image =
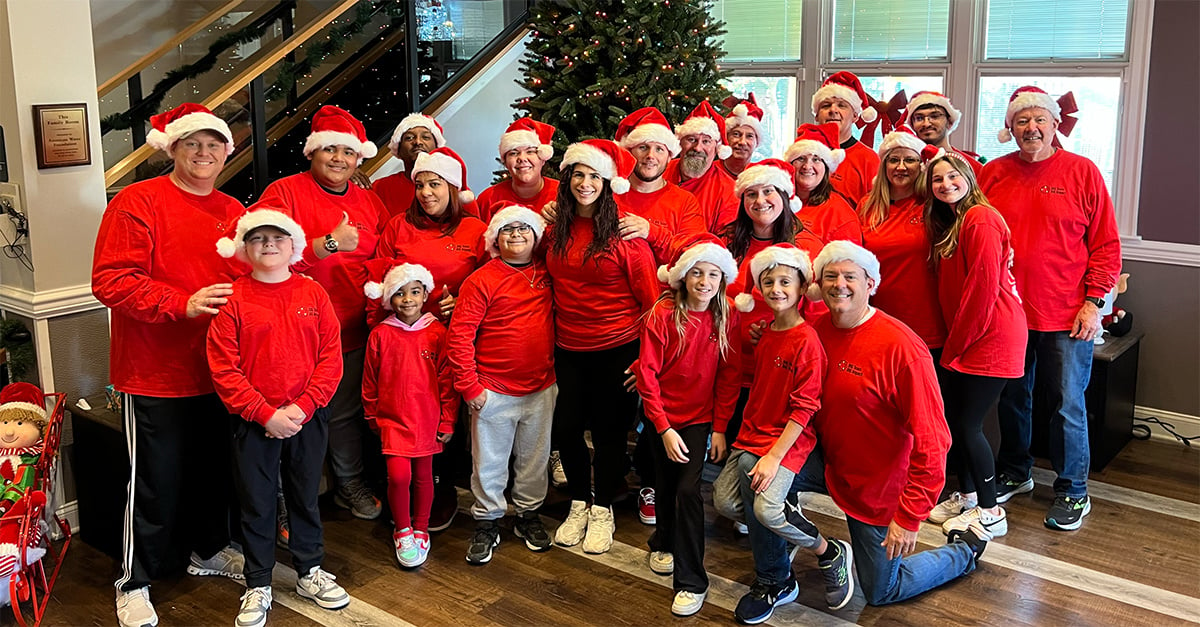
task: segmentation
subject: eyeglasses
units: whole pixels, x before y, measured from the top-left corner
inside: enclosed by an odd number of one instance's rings
[[[901,158],[899,157],[889,157],[886,161],[886,165],[893,166],[902,164],[910,167],[919,165],[920,161],[918,158],[908,157]]]
[[[933,112],[935,113],[923,114],[914,114],[912,118],[913,125],[925,121],[935,122],[947,118],[946,114],[939,112]]]
[[[511,235],[514,233],[525,235],[532,231],[532,227],[528,225],[522,224],[521,225],[511,226],[504,226],[499,229],[499,233],[507,235]]]
[[[290,239],[290,236],[284,235],[274,235],[270,236],[262,235],[253,235],[245,240],[248,245],[260,246],[269,241],[273,244],[278,245],[284,241]]]

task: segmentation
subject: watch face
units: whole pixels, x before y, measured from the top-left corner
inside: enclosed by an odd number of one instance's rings
[[[324,243],[324,247],[327,251],[332,252],[338,252],[338,243],[335,239],[327,238]]]

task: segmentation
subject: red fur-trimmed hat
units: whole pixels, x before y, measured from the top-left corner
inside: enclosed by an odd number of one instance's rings
[[[412,113],[401,120],[395,129],[387,146],[395,156],[399,159],[399,144],[401,139],[406,132],[414,128],[425,128],[429,130],[435,139],[435,147],[439,148],[447,145],[442,126],[432,117],[419,113]]]
[[[421,153],[417,155],[410,177],[415,178],[420,172],[431,172],[439,176],[455,187],[459,189],[458,198],[461,203],[469,203],[476,197],[467,186],[467,175],[465,163],[457,153],[448,147],[443,146],[427,153]]]
[[[1001,143],[1006,143],[1012,140],[1011,128],[1013,119],[1018,112],[1029,108],[1038,107],[1048,110],[1057,122],[1062,123],[1061,107],[1058,102],[1045,91],[1035,86],[1024,86],[1016,89],[1010,97],[1005,117],[1005,126],[998,134],[998,138]]]
[[[485,248],[494,258],[500,254],[497,242],[500,229],[513,222],[523,223],[531,227],[535,236],[534,243],[541,240],[546,224],[544,220],[539,214],[528,208],[520,205],[510,204],[497,211],[492,217],[484,234]]]
[[[658,276],[660,282],[670,285],[673,289],[679,289],[687,272],[698,263],[707,262],[716,265],[724,274],[726,285],[732,284],[738,277],[738,265],[732,255],[718,238],[708,233],[702,233],[686,246],[682,247],[673,265],[659,265]]]
[[[786,149],[784,159],[789,163],[804,154],[814,154],[824,161],[828,170],[833,173],[845,158],[845,150],[841,148],[838,141],[839,135],[839,129],[837,124],[833,122],[823,124],[803,124],[797,128],[796,140]]]
[[[348,112],[336,106],[324,105],[313,116],[311,133],[306,140],[303,153],[306,156],[325,147],[343,145],[349,147],[359,154],[358,164],[362,164],[363,159],[375,157],[378,149],[375,144],[367,139],[365,128],[362,123]]]
[[[225,140],[226,155],[232,154],[235,147],[233,138],[227,123],[202,105],[194,103],[185,103],[171,110],[151,117],[152,130],[147,134],[146,143],[156,149],[166,151],[178,140],[202,130],[214,131]]]
[[[789,202],[789,207],[792,213],[798,213],[802,207],[802,201],[795,195],[794,170],[791,164],[777,159],[771,158],[750,164],[736,178],[734,191],[736,196],[740,199],[747,188],[756,185],[769,184],[785,192]]]
[[[667,147],[671,157],[677,156],[681,149],[678,139],[672,131],[669,123],[666,118],[656,107],[645,107],[635,111],[624,118],[619,124],[613,139],[623,148],[630,150],[639,145],[648,142],[655,142],[663,144]]]
[[[785,242],[770,246],[762,250],[751,259],[750,268],[750,273],[746,278],[746,284],[750,289],[745,290],[735,298],[735,306],[739,311],[748,312],[753,310],[753,291],[758,289],[758,280],[762,273],[771,268],[781,265],[796,268],[802,280],[806,283],[811,283],[813,276],[813,266],[806,251],[790,243]]]
[[[853,73],[846,71],[839,71],[827,78],[822,85],[814,94],[811,101],[812,112],[815,116],[819,108],[820,103],[831,98],[838,98],[849,103],[856,116],[869,123],[875,120],[878,114],[874,108],[865,108],[870,102],[859,78]]]
[[[539,157],[544,161],[550,159],[554,153],[552,138],[556,130],[554,126],[536,121],[528,117],[523,117],[511,123],[501,138],[499,145],[499,153],[502,160],[509,151],[517,148],[536,147]]]
[[[733,106],[730,113],[725,120],[726,132],[743,125],[752,127],[760,141],[764,138],[761,122],[764,112],[757,104],[754,94],[750,91],[745,99],[740,100],[737,104]]]
[[[42,429],[48,423],[48,418],[45,407],[45,397],[43,391],[35,385],[24,382],[16,382],[5,386],[0,392],[0,421],[19,421],[36,423]]]
[[[947,132],[952,132],[957,126],[961,117],[961,112],[953,107],[948,97],[938,92],[930,91],[921,91],[914,95],[905,108],[905,122],[910,121],[913,114],[922,107],[931,106],[941,107],[947,114],[950,123]]]
[[[246,244],[245,239],[248,234],[258,228],[270,226],[278,229],[291,237],[293,244],[293,252],[289,260],[289,266],[301,260],[304,252],[308,245],[304,232],[298,223],[281,211],[263,208],[249,211],[238,219],[233,238],[226,237],[219,239],[216,246],[218,254],[224,258],[236,257],[241,261],[249,263],[245,250]]]
[[[560,171],[566,171],[569,166],[578,163],[588,166],[596,170],[602,178],[609,180],[614,195],[628,193],[630,186],[629,177],[632,173],[636,164],[634,157],[624,148],[613,141],[601,139],[590,139],[570,145],[564,153],[560,167]]]
[[[717,159],[724,159],[729,157],[733,150],[727,144],[724,120],[707,100],[701,102],[687,117],[682,124],[675,126],[675,135],[677,139],[682,139],[690,135],[701,134],[706,135],[718,143],[716,154]]]

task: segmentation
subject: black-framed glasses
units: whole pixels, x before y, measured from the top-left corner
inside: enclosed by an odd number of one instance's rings
[[[511,235],[515,233],[524,235],[528,234],[532,231],[532,227],[528,225],[523,224],[514,226],[510,225],[499,228],[499,233],[507,235]]]

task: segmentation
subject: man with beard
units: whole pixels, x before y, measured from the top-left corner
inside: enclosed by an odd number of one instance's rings
[[[833,122],[838,124],[840,148],[845,150],[845,158],[836,171],[830,173],[830,180],[835,190],[844,196],[851,206],[855,206],[868,191],[879,167],[879,158],[875,151],[852,136],[852,129],[860,117],[866,122],[874,121],[878,113],[872,108],[863,109],[868,99],[857,76],[847,71],[840,71],[830,76],[812,98],[812,110],[818,124]]]
[[[924,91],[916,93],[906,107],[905,118],[918,137],[927,144],[943,148],[947,153],[955,152],[964,158],[977,177],[981,176],[983,166],[978,159],[978,155],[952,146],[948,138],[950,133],[954,131],[961,117],[960,111],[953,107],[947,96],[940,93],[931,91]]]
[[[718,236],[736,217],[739,203],[734,193],[734,180],[720,167],[714,167],[715,159],[727,159],[731,154],[731,149],[725,142],[725,120],[719,115],[708,101],[703,101],[693,110],[684,123],[675,127],[675,135],[681,146],[682,155],[668,164],[665,176],[667,181],[676,184],[693,195],[699,204],[707,231]]]
[[[491,186],[479,194],[475,201],[481,213],[480,220],[488,223],[496,210],[509,205],[518,205],[540,212],[547,203],[556,199],[559,181],[542,176],[543,165],[555,154],[551,142],[556,127],[524,117],[513,122],[502,136],[499,147],[500,156],[508,174],[507,178]]]

